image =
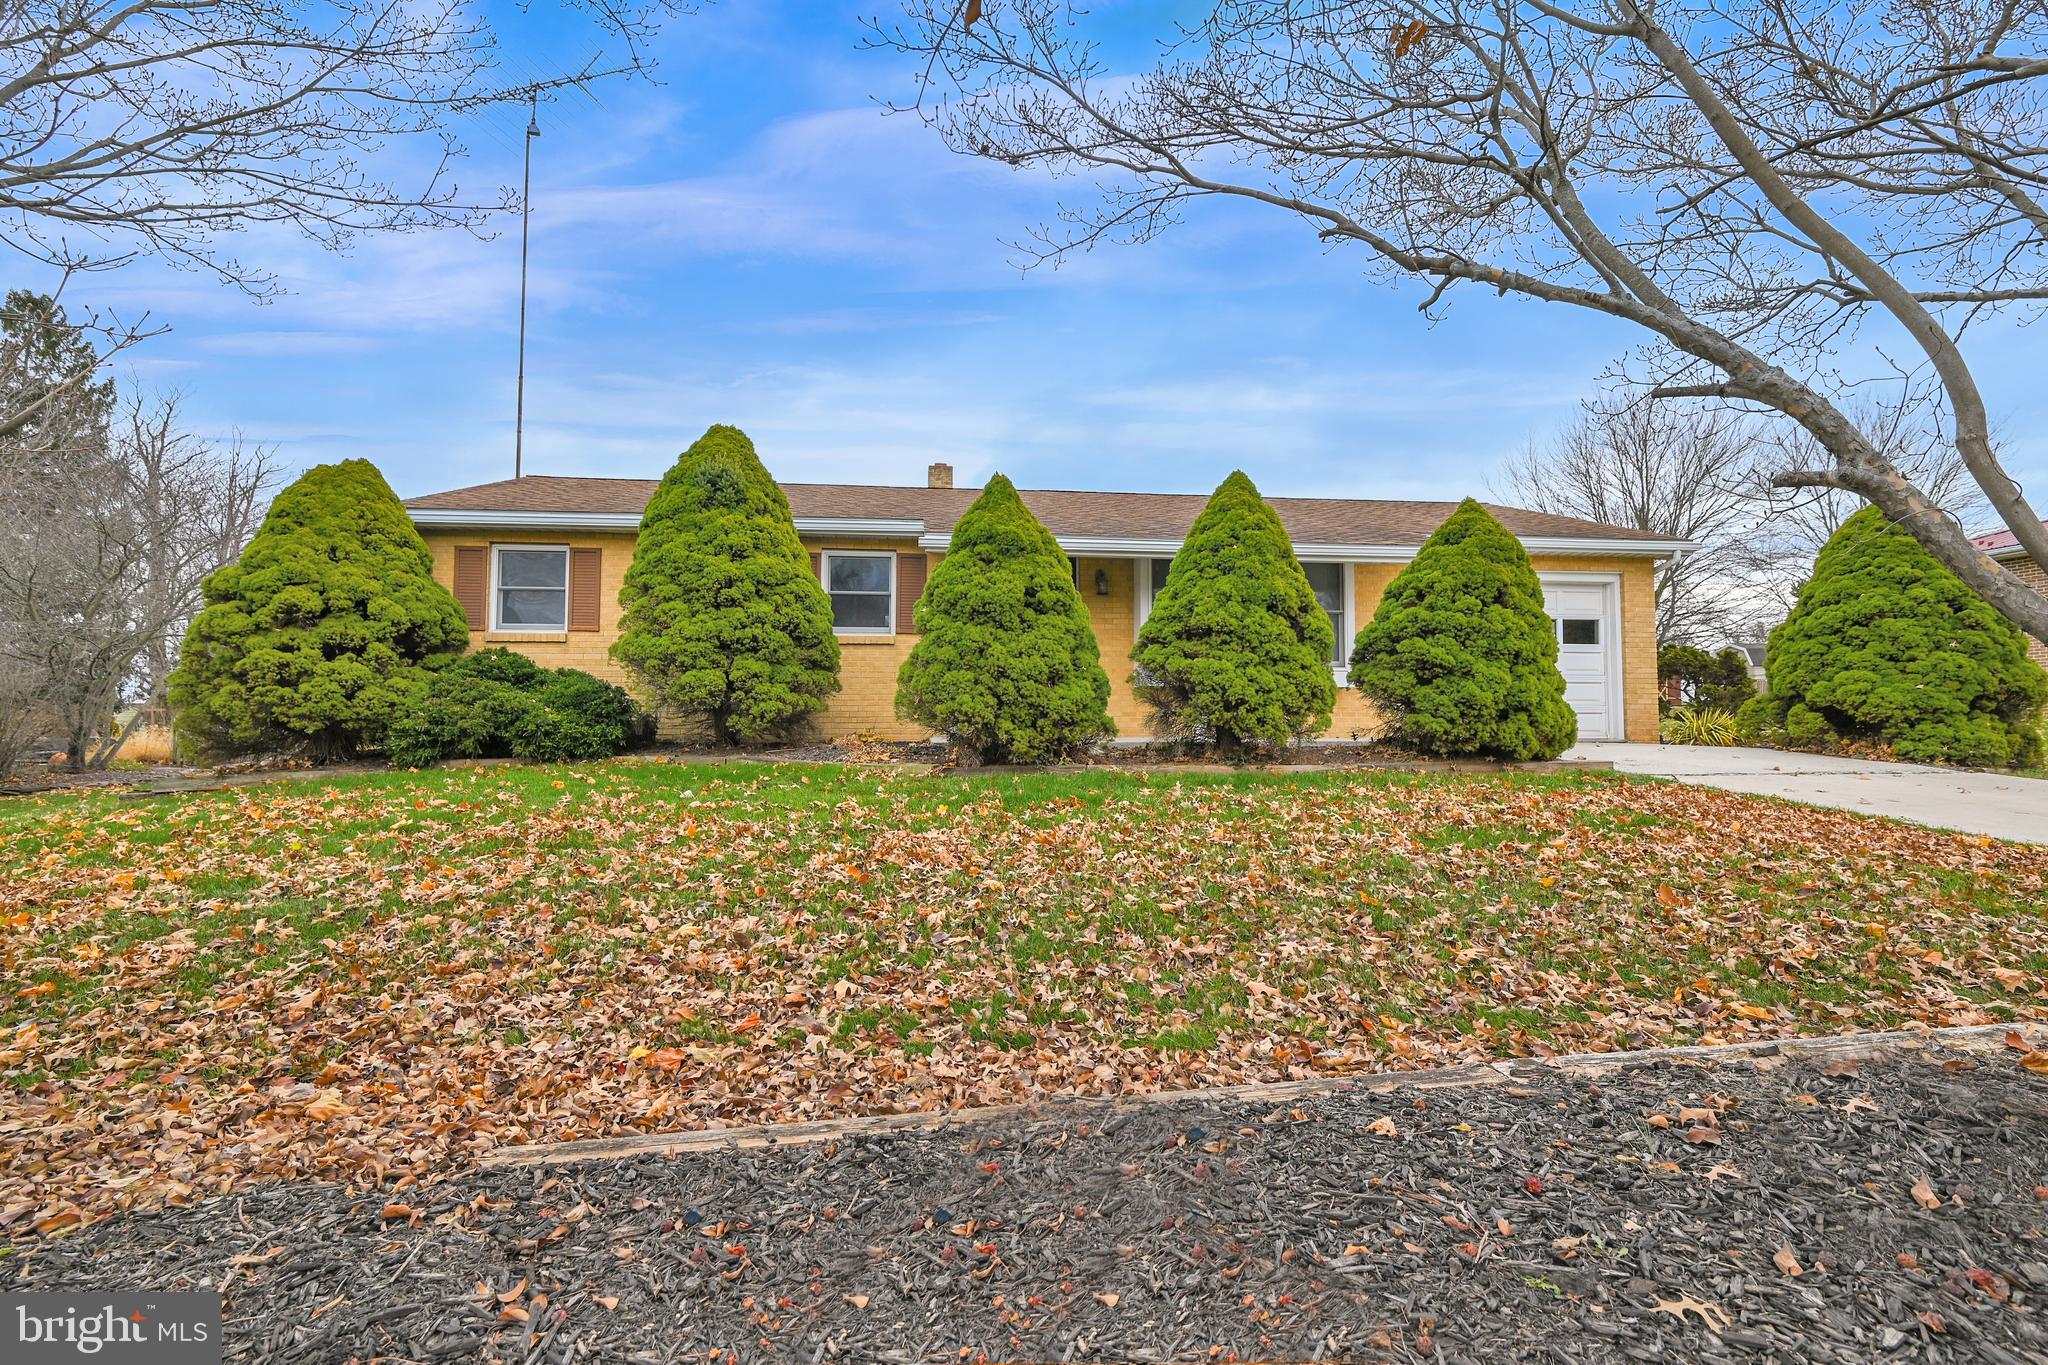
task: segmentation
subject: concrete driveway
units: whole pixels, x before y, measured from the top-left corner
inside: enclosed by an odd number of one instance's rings
[[[1624,743],[1587,743],[1568,750],[1562,759],[1610,761],[1616,770],[1739,792],[1777,796],[1815,805],[1887,816],[1929,826],[2031,843],[2048,843],[2048,781],[1916,764],[1833,757],[1745,747],[1722,748]]]

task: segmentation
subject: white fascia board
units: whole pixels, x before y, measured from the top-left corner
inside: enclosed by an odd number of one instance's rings
[[[629,531],[637,530],[643,518],[638,513],[552,512],[416,508],[407,510],[416,525],[425,527]],[[922,519],[836,518],[794,517],[795,528],[801,533],[835,535],[912,538],[922,535],[925,527]]]
[[[1567,537],[1524,537],[1521,544],[1532,553],[1623,555],[1636,555],[1666,558],[1700,549],[1699,543],[1681,539],[1610,539]]]
[[[1994,561],[2001,561],[2023,559],[2028,557],[2025,548],[2019,544],[2010,545],[1983,552]]]
[[[632,513],[549,512],[416,508],[407,510],[416,526],[570,530],[637,530],[642,517]],[[922,519],[798,517],[793,521],[800,534],[914,538],[923,549],[946,550],[951,534],[927,532]],[[1612,539],[1565,537],[1524,537],[1521,544],[1531,553],[1643,556],[1665,558],[1697,548],[1694,542],[1679,540]],[[1178,539],[1092,536],[1058,536],[1057,543],[1070,554],[1110,557],[1168,557],[1177,553],[1183,542]],[[1418,546],[1320,543],[1296,543],[1293,548],[1297,558],[1365,562],[1405,563],[1413,559]],[[2023,553],[2016,547],[1993,554],[1998,559]]]
[[[1673,540],[1607,539],[1559,537],[1528,537],[1521,541],[1529,552],[1599,555],[1635,555],[1664,558],[1696,548],[1695,542]],[[1058,545],[1070,554],[1110,557],[1169,557],[1179,552],[1181,540],[1077,536],[1056,536]],[[1418,545],[1372,545],[1325,543],[1297,543],[1292,546],[1297,559],[1360,562],[1406,563],[1414,559]],[[945,550],[949,543],[949,535],[925,534],[918,543],[926,549]]]
[[[923,538],[926,524],[920,519],[806,517],[793,517],[795,528],[801,533],[832,535]]]
[[[430,527],[575,530],[637,530],[641,520],[640,514],[615,513],[508,511],[457,509],[409,508],[408,512],[415,525]]]

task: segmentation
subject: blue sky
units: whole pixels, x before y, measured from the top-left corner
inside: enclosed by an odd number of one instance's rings
[[[743,426],[782,479],[922,484],[928,461],[950,460],[966,484],[1001,469],[1023,486],[1204,491],[1241,466],[1269,493],[1441,498],[1481,492],[1502,456],[1555,430],[1635,335],[1575,309],[1471,295],[1434,325],[1415,312],[1422,293],[1368,282],[1350,252],[1325,253],[1306,226],[1256,206],[1202,205],[1162,240],[1024,272],[1006,243],[1054,213],[1062,186],[948,153],[914,119],[882,117],[874,100],[909,89],[903,58],[860,50],[853,7],[729,0],[676,23],[658,44],[659,85],[620,83],[543,108],[535,168],[526,442],[527,472],[655,476],[710,422]],[[235,250],[279,275],[289,292],[262,306],[202,275],[143,264],[91,281],[91,297],[173,326],[134,361],[134,380],[182,389],[196,425],[274,445],[290,467],[365,455],[406,495],[510,475],[518,242],[516,219],[487,241],[460,232],[365,240],[349,255],[326,254],[282,232],[247,234]],[[2048,484],[2038,343],[2010,327],[1972,345],[2021,477]],[[591,44],[555,20],[503,7],[508,72],[574,67]],[[466,124],[465,185],[517,184],[523,109]],[[1172,4],[1120,4],[1099,20],[1115,46],[1151,29]]]

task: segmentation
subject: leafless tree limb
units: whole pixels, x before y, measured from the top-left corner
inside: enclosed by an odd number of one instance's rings
[[[326,246],[340,247],[360,232],[478,225],[489,214],[517,203],[510,191],[464,192],[451,175],[462,150],[451,120],[486,105],[579,86],[644,68],[644,44],[664,18],[689,8],[682,0],[565,0],[618,49],[534,82],[500,75],[493,32],[471,0],[0,0],[0,240],[30,257],[71,270],[108,268],[143,252],[204,269],[254,293],[270,290],[275,281],[220,251],[221,234],[259,223],[286,223]],[[397,184],[372,170],[373,157],[389,144],[424,142],[436,149],[424,167]]]
[[[1975,549],[1956,515],[1857,422],[1853,391],[1834,371],[1844,346],[1866,328],[1904,337],[1913,354],[1901,382],[1935,384],[1948,450],[1988,505],[2036,559],[2048,564],[2048,527],[1997,457],[1988,407],[1962,343],[1970,323],[1993,312],[2034,313],[2048,296],[2048,86],[2048,9],[2033,0],[1967,0],[1939,7],[1901,0],[1217,0],[1150,71],[1113,73],[1086,35],[1089,17],[1063,0],[1006,0],[972,26],[953,24],[955,0],[906,0],[903,20],[873,29],[873,41],[914,56],[926,79],[914,109],[958,152],[1095,179],[1097,193],[1031,240],[1033,260],[1162,233],[1191,201],[1227,196],[1296,215],[1326,242],[1355,245],[1374,274],[1423,281],[1433,309],[1461,281],[1630,321],[1673,361],[1650,386],[1675,397],[1734,400],[1772,414],[1821,459],[1775,472],[1780,486],[1840,489],[1877,504],[2025,630],[2048,640],[2048,598]],[[1421,21],[1421,41],[1395,41]]]

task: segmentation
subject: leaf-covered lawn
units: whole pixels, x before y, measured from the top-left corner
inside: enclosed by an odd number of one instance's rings
[[[17,1233],[283,1174],[410,1180],[504,1143],[1437,1064],[1477,1056],[2048,1016],[2048,852],[1730,794],[1588,774],[1565,776],[1160,776],[1106,771],[970,778],[845,769],[617,762],[573,767],[491,768],[306,781],[144,803],[86,793],[1,802],[0,1221]]]

